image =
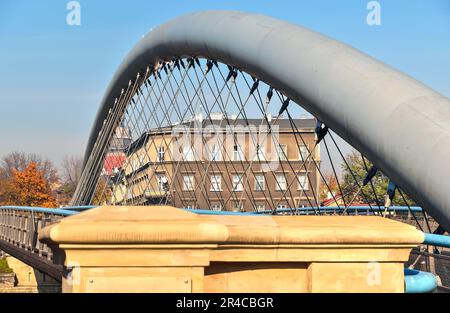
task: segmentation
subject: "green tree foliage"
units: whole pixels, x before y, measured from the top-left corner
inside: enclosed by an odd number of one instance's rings
[[[368,171],[373,165],[369,160],[365,159],[365,165],[361,154],[357,151],[353,151],[346,156],[346,160],[350,168],[350,170],[344,162],[341,164],[342,172],[342,187],[346,202],[349,203],[359,189],[352,175],[354,175],[359,185],[362,186],[362,183],[366,176]],[[360,203],[377,205],[377,203],[384,206],[384,199],[390,179],[379,170],[375,176],[372,179],[373,189],[370,183],[363,187],[362,191],[358,194],[352,204]],[[405,206],[406,205],[398,190],[397,190],[394,198],[391,205]],[[415,202],[403,192],[406,200],[409,205],[415,205]]]

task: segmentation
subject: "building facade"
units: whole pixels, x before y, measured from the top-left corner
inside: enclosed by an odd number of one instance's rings
[[[166,204],[182,208],[228,211],[261,211],[277,209],[287,209],[305,206],[316,206],[318,202],[320,153],[319,145],[316,146],[315,119],[297,119],[271,118],[270,122],[259,119],[225,119],[220,116],[211,116],[206,119],[196,117],[190,121],[147,132],[126,149],[126,159],[111,187],[111,204],[147,205],[152,204]]]

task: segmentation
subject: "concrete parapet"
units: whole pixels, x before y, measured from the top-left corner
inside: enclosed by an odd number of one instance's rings
[[[424,241],[423,233],[408,225],[391,220],[373,216],[233,216],[199,215],[167,206],[145,206],[133,207],[122,206],[118,207],[99,207],[65,219],[40,231],[40,239],[53,247],[54,255],[64,260],[63,292],[404,292],[403,264],[407,261],[412,248]]]

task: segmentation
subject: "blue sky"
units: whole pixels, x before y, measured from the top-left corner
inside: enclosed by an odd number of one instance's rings
[[[65,155],[83,154],[89,131],[104,91],[115,70],[125,55],[144,33],[167,20],[192,11],[211,9],[231,9],[261,13],[302,25],[349,44],[418,79],[450,98],[450,0],[381,0],[382,26],[368,26],[366,20],[368,0],[330,0],[290,1],[244,0],[240,1],[172,0],[157,1],[149,0],[79,0],[81,7],[81,26],[67,26],[66,21],[66,0],[0,0],[0,134],[0,156],[15,150],[38,153],[50,157],[57,165]]]

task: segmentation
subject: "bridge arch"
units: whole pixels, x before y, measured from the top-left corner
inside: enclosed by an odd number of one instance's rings
[[[94,151],[101,151],[108,138],[101,138],[106,118],[122,90],[135,80],[137,72],[145,72],[146,68],[179,57],[200,57],[217,60],[240,69],[276,88],[322,121],[355,148],[365,155],[434,217],[446,230],[450,230],[450,182],[444,178],[450,175],[450,100],[410,77],[342,43],[299,26],[264,16],[231,11],[206,11],[187,15],[168,22],[148,33],[132,50],[120,66],[113,78],[103,99],[86,148],[84,172],[73,199],[75,205],[88,204],[94,190],[88,185],[89,177],[99,175],[100,167],[99,156]]]

